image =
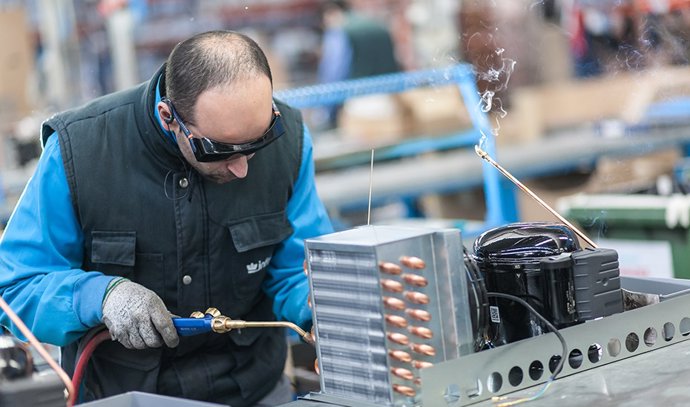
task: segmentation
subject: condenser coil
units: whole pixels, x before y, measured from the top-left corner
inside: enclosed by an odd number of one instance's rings
[[[456,229],[424,229],[389,226],[366,226],[307,240],[306,245],[320,376],[321,393],[353,401],[359,400],[382,406],[410,406],[418,404],[421,390],[420,369],[471,353],[473,337],[460,231]]]

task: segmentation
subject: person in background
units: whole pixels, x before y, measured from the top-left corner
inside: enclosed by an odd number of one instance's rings
[[[317,75],[319,83],[327,83],[390,73],[399,71],[400,67],[395,55],[395,48],[388,28],[379,21],[352,10],[346,0],[328,0],[322,5],[321,12],[324,29],[320,58]],[[331,127],[335,126],[338,106],[336,106],[328,111],[328,122]]]
[[[291,388],[283,373],[286,356],[286,337],[283,329],[247,329],[228,333],[178,337],[172,318],[215,307],[231,318],[251,321],[288,320],[307,330],[311,327],[311,311],[307,304],[309,287],[303,268],[305,239],[333,231],[331,223],[315,189],[311,137],[298,111],[273,98],[272,75],[264,53],[251,38],[232,31],[213,31],[196,35],[176,45],[165,63],[150,80],[134,88],[95,99],[83,106],[57,114],[42,123],[43,154],[13,213],[0,242],[0,293],[41,341],[61,346],[63,367],[72,375],[77,352],[87,331],[104,323],[114,339],[99,345],[91,359],[80,392],[82,402],[134,390],[227,404],[234,406],[271,406],[292,400]],[[1,314],[0,323],[21,336],[6,314]]]

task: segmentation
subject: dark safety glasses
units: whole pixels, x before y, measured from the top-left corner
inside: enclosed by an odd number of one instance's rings
[[[285,133],[284,127],[281,119],[281,115],[275,104],[272,105],[272,117],[270,125],[263,135],[254,141],[242,144],[233,144],[217,142],[204,137],[192,134],[180,117],[169,98],[165,97],[160,100],[165,103],[169,108],[172,114],[173,118],[177,121],[180,128],[189,141],[196,160],[200,162],[211,162],[225,160],[236,154],[249,155],[267,146]]]

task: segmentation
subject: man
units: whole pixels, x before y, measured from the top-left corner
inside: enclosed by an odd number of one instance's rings
[[[272,98],[272,77],[266,58],[255,42],[241,34],[218,30],[195,36],[176,45],[164,66],[147,82],[132,89],[102,97],[81,107],[55,115],[44,123],[42,130],[43,155],[10,220],[0,244],[0,286],[4,296],[41,341],[63,346],[63,364],[71,374],[80,337],[90,328],[105,323],[116,341],[100,344],[92,358],[80,393],[88,400],[134,390],[242,406],[279,404],[290,400],[282,373],[286,355],[285,331],[278,329],[253,329],[178,338],[170,314],[185,316],[212,306],[233,319],[256,320],[287,319],[308,330],[312,315],[307,305],[308,285],[302,270],[304,239],[333,231],[314,188],[311,140],[298,112]],[[0,322],[18,334],[5,314]]]
[[[318,72],[318,80],[322,83],[327,83],[391,73],[399,71],[400,67],[395,55],[395,48],[388,28],[380,22],[374,19],[353,11],[346,0],[327,0],[321,7],[322,20],[324,28]],[[329,109],[329,125],[335,127],[339,105]]]
[[[323,36],[322,55],[319,66],[319,78],[321,82],[331,82],[397,72],[400,68],[395,55],[395,48],[388,28],[380,22],[363,14],[352,11],[346,0],[328,0],[322,7],[322,18],[325,31]]]

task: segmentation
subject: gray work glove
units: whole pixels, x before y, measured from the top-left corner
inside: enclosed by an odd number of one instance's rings
[[[118,341],[127,348],[132,349],[156,348],[165,344],[170,347],[176,347],[179,342],[179,338],[171,319],[171,315],[161,299],[152,291],[138,284],[125,279],[113,279],[108,286],[102,307],[103,320],[110,332],[112,339]]]

